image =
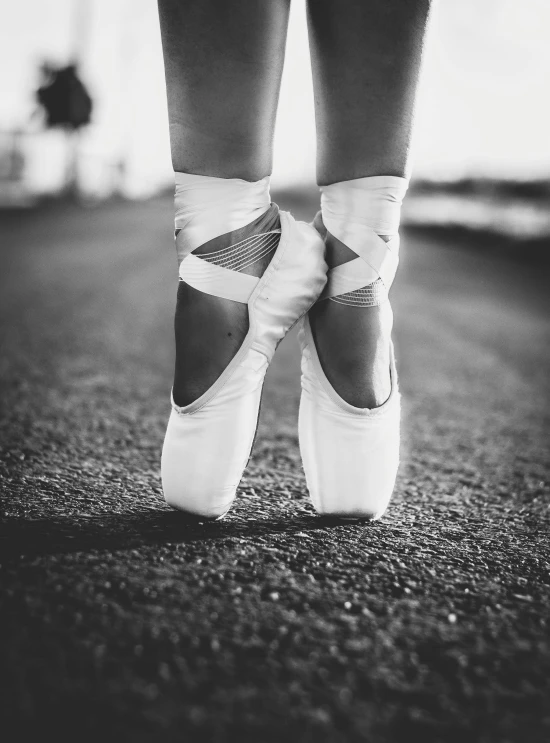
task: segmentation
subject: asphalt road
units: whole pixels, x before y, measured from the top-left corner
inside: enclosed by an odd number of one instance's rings
[[[2,740],[152,741],[346,742],[350,741],[535,742],[550,740],[549,555],[549,345],[547,276],[541,270],[415,234],[403,234],[401,267],[393,292],[398,360],[404,401],[403,462],[393,503],[383,520],[371,525],[340,525],[317,518],[308,500],[297,445],[298,361],[295,337],[282,343],[269,374],[258,441],[233,511],[222,524],[192,524],[163,504],[158,458],[167,417],[172,359],[172,309],[176,287],[169,198],[148,203],[109,205],[87,210],[57,205],[34,212],[1,216],[1,514],[0,696]]]

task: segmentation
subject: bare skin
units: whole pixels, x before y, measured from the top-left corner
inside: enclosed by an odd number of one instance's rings
[[[173,167],[177,171],[228,178],[259,179],[271,173],[275,116],[283,64],[290,0],[159,0],[168,100]],[[415,94],[430,0],[308,0],[308,18],[315,95],[318,155],[318,181],[320,185],[373,175],[407,176]],[[389,302],[377,308],[354,308],[324,300],[309,313],[321,364],[330,382],[345,400],[358,407],[375,407],[383,403],[390,391],[389,354],[392,314]],[[176,315],[176,369],[173,394],[177,404],[186,405],[208,389],[238,350],[249,327],[246,307],[180,285]],[[328,265],[335,266],[356,256],[344,245],[328,234],[326,242]],[[270,259],[252,266],[253,275],[261,275]]]

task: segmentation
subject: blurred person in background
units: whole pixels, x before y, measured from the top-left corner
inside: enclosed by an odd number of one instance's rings
[[[162,454],[163,491],[169,504],[200,517],[220,518],[229,510],[252,448],[265,372],[279,341],[294,324],[299,323],[302,352],[302,393],[299,425],[300,445],[308,487],[318,513],[349,519],[376,519],[384,512],[393,491],[399,458],[400,403],[392,342],[392,310],[387,296],[398,264],[400,208],[410,177],[409,155],[415,96],[431,0],[311,0],[307,3],[317,130],[317,176],[322,206],[311,224],[299,223],[269,200],[274,128],[291,0],[158,0],[167,87],[172,161],[175,174],[175,233],[180,275],[175,320],[176,356],[171,413]]]

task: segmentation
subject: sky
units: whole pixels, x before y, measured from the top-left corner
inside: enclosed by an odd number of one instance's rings
[[[126,191],[131,195],[144,195],[172,181],[162,60],[155,0],[18,0],[5,8],[0,30],[0,144],[15,127],[25,130],[29,178],[38,189],[56,186],[63,171],[63,138],[57,132],[41,133],[38,119],[31,119],[38,66],[44,58],[59,63],[67,63],[75,49],[76,37],[82,76],[96,100],[93,124],[81,139],[81,160],[87,189],[100,193],[108,189],[116,176],[116,165],[123,159],[126,165]],[[550,177],[550,43],[550,2],[546,0],[438,0],[434,6],[427,42],[417,108],[414,144],[414,176],[446,179],[482,175],[516,178]],[[293,0],[276,134],[273,185],[282,186],[315,182],[315,130],[304,0]]]

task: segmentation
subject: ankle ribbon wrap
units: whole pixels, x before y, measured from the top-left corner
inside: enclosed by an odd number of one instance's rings
[[[260,278],[241,272],[276,249],[280,238],[280,224],[278,207],[270,202],[269,187],[269,176],[257,182],[250,182],[239,179],[226,179],[176,172],[175,177],[176,182],[175,199],[175,215],[176,249],[180,263],[179,274],[180,280],[203,292],[220,297],[246,303],[257,285]],[[224,247],[196,255],[193,251],[220,236],[225,236]]]
[[[391,176],[373,176],[345,181],[321,187],[321,209],[323,222],[328,232],[357,254],[357,258],[329,270],[327,284],[320,299],[329,299],[344,304],[367,307],[381,305],[386,299],[397,269],[399,257],[399,237],[398,233],[401,205],[408,186],[408,179]],[[390,237],[388,241],[383,240],[381,235]]]

